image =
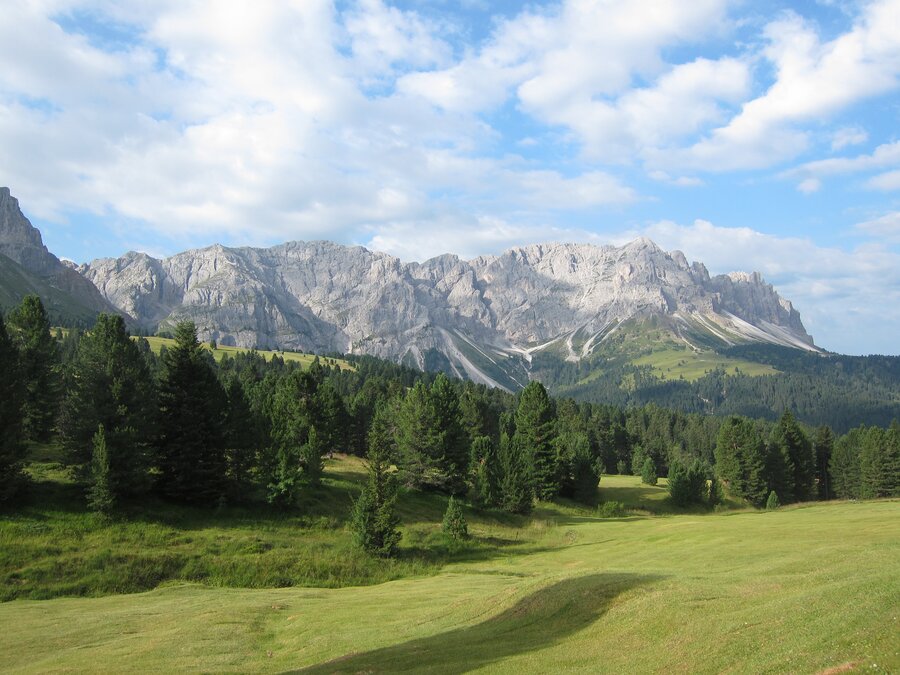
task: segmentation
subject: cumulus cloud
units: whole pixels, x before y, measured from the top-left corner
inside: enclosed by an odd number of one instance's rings
[[[897,89],[900,78],[900,0],[877,0],[866,5],[851,30],[830,41],[823,42],[813,24],[795,13],[788,12],[765,28],[767,44],[762,55],[776,70],[775,81],[763,94],[745,103],[740,112],[725,125],[715,129],[703,140],[676,153],[658,157],[659,162],[713,170],[730,170],[768,167],[796,156],[810,146],[809,131],[796,125],[812,120],[821,120],[866,98]]]

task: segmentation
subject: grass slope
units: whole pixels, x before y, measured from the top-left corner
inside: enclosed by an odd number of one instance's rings
[[[286,362],[290,361],[297,362],[306,367],[310,365],[317,355],[297,352],[283,351],[258,350],[256,351],[269,362],[276,354]],[[219,345],[212,350],[207,343],[203,346],[211,351],[216,361],[221,361],[225,355],[232,356],[238,353],[251,351],[245,348]],[[175,344],[174,339],[153,336],[145,338],[149,343],[154,353],[158,354],[163,346],[170,348]],[[355,368],[352,364],[342,359],[336,359],[329,357],[319,357],[323,363],[327,360],[330,365],[336,365],[343,370],[354,370]]]
[[[475,670],[495,672],[816,672],[839,665],[865,672],[897,672],[900,666],[897,642],[900,594],[900,501],[817,504],[765,513],[752,511],[597,519],[587,510],[543,504],[530,519],[472,518],[469,524],[481,552],[432,561],[436,565],[401,579],[360,587],[249,589],[182,583],[139,594],[41,601],[19,600],[0,604],[0,670],[120,672],[124,670],[383,672],[406,670],[453,673]],[[443,498],[409,494],[402,502],[407,555],[435,540]],[[282,524],[287,553],[304,565],[308,529]],[[230,527],[220,526],[201,536],[202,526],[184,524],[180,536],[203,537],[227,547]],[[602,478],[606,498],[640,488],[637,477]],[[356,482],[359,465],[342,461],[329,468],[334,482]],[[665,500],[632,492],[630,497],[638,507]],[[18,519],[42,523],[38,509]],[[1,551],[17,540],[5,538]]]

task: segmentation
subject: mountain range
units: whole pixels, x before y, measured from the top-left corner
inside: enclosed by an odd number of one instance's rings
[[[467,261],[448,254],[419,263],[405,263],[388,254],[327,242],[291,242],[269,248],[211,246],[160,259],[136,251],[78,266],[64,263],[49,252],[7,188],[0,188],[0,252],[24,275],[70,297],[77,312],[117,310],[128,316],[132,325],[149,332],[166,331],[181,319],[193,319],[202,338],[226,345],[320,352],[365,353],[425,369],[439,369],[493,386],[515,389],[527,382],[532,357],[548,351],[571,363],[589,358],[610,339],[636,323],[652,319],[676,343],[690,351],[758,342],[818,352],[797,311],[755,272],[711,276],[701,262],[690,263],[680,251],[667,252],[645,237],[620,247],[564,243],[534,244]]]

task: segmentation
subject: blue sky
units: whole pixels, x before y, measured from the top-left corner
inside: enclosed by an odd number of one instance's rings
[[[447,251],[470,257],[532,242],[557,240],[620,244],[642,234],[705,263],[712,273],[756,269],[799,309],[809,331],[824,348],[849,353],[900,353],[900,0],[799,2],[703,0],[508,2],[429,0],[300,0],[262,4],[222,0],[8,0],[0,32],[0,183],[10,187],[54,253],[81,262],[134,249],[160,256],[210,244],[269,245],[292,239],[325,239],[362,245],[417,261]]]

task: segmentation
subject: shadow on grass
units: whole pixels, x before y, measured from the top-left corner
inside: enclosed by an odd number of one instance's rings
[[[418,671],[425,672],[460,673],[485,666],[508,657],[549,647],[591,624],[604,615],[616,597],[632,588],[655,581],[661,577],[629,574],[595,574],[561,581],[527,596],[505,611],[479,624],[362,653],[351,654],[294,672],[305,673],[338,673]]]

